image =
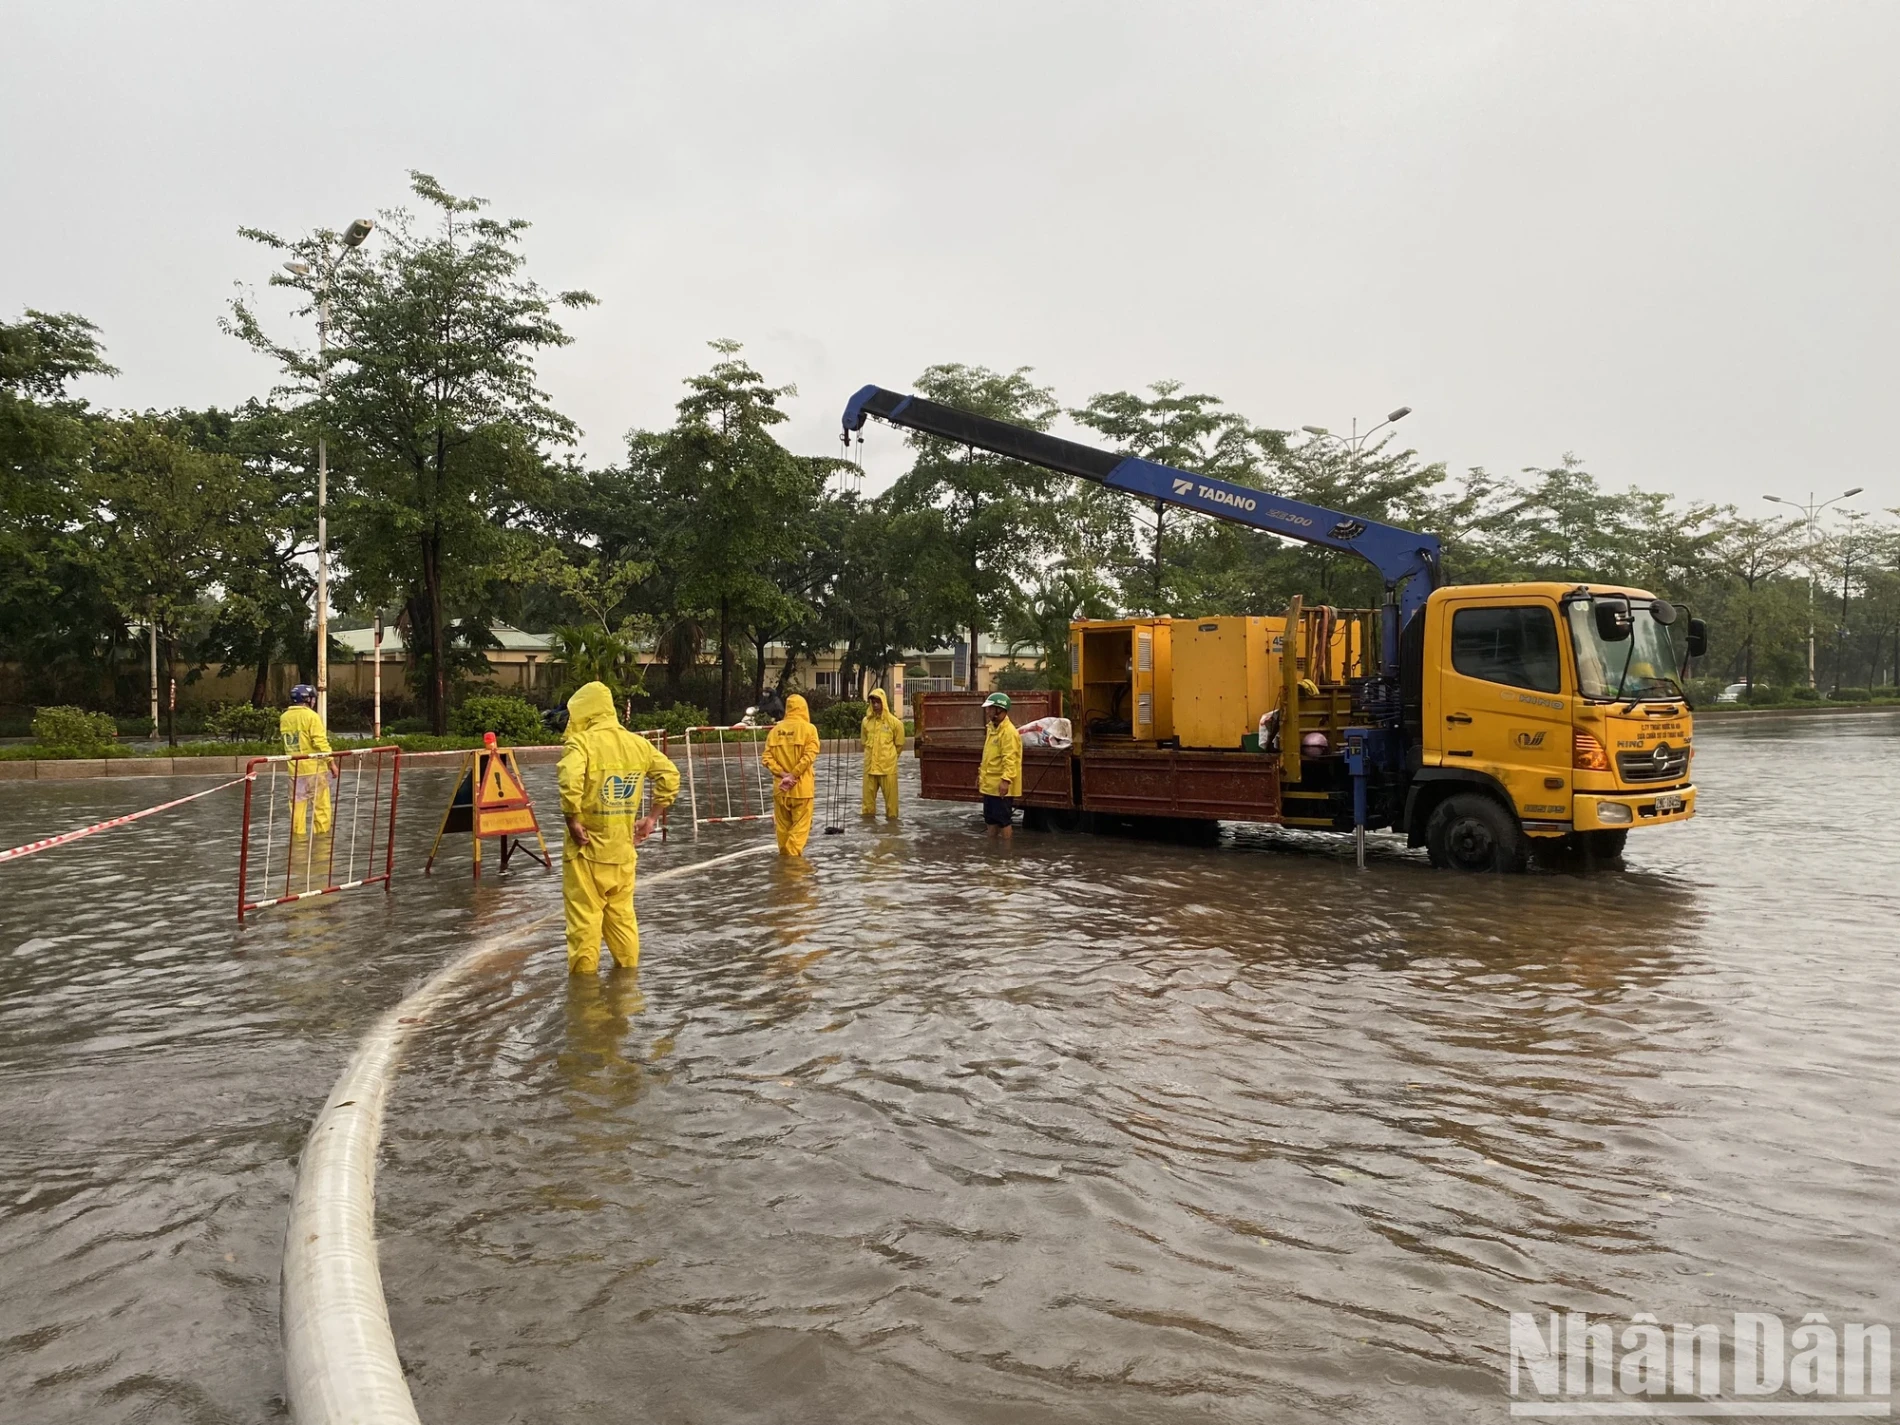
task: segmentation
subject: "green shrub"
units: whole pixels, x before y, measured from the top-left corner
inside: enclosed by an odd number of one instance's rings
[[[1821,696],[1818,689],[1805,686],[1796,686],[1790,690],[1789,696],[1791,700],[1805,702],[1819,701]]]
[[[1685,689],[1690,700],[1698,707],[1714,704],[1718,695],[1728,686],[1730,680],[1717,677],[1699,677],[1687,680]]]
[[[248,703],[223,705],[214,710],[205,721],[205,729],[212,738],[222,742],[253,742],[271,739],[278,734],[280,713],[272,708],[258,708]]]
[[[704,708],[682,703],[666,708],[652,708],[634,711],[629,729],[642,732],[658,730],[677,736],[690,727],[707,725],[710,721],[710,713]]]
[[[832,738],[853,738],[859,735],[862,722],[868,711],[867,702],[846,700],[832,703],[819,714],[816,721],[821,737]]]
[[[1789,695],[1787,691],[1765,683],[1756,683],[1744,696],[1746,701],[1750,703],[1770,704],[1786,701]]]
[[[386,735],[385,742],[394,744],[406,752],[428,752],[473,750],[480,745],[476,738],[451,735],[438,737],[424,732],[392,736]]]
[[[538,710],[520,698],[506,695],[478,695],[467,698],[450,716],[450,731],[463,736],[479,736],[488,732],[494,732],[500,742],[518,745],[537,745],[549,740]]]
[[[239,757],[283,755],[283,745],[281,739],[273,736],[267,739],[236,741],[206,741],[184,742],[173,748],[159,744],[155,750],[147,755],[178,757]]]
[[[45,752],[54,756],[102,756],[115,747],[116,725],[110,714],[89,712],[76,706],[55,706],[37,709],[31,725],[34,738]]]
[[[412,715],[383,723],[385,736],[399,736],[415,734],[430,734],[430,724],[428,718]]]
[[[1871,701],[1872,696],[1871,689],[1859,688],[1842,688],[1830,694],[1830,701],[1859,703]]]

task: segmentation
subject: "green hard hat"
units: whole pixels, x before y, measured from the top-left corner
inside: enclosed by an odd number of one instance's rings
[[[992,692],[985,700],[984,706],[989,707],[993,706],[1007,709],[1011,706],[1009,697],[1005,693],[999,692]]]

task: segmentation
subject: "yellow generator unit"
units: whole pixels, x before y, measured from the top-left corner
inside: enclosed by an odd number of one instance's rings
[[[1173,689],[1173,733],[1183,749],[1232,750],[1242,748],[1244,738],[1257,733],[1261,717],[1281,704],[1280,645],[1286,622],[1283,618],[1256,616],[1221,616],[1175,622],[1172,632]]]
[[[1088,743],[1121,742],[1156,744],[1174,738],[1171,619],[1163,618],[1077,621],[1071,625],[1072,686],[1078,735]]]

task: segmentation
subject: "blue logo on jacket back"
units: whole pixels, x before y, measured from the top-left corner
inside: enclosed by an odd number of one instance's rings
[[[609,774],[602,781],[599,797],[602,811],[608,814],[629,814],[637,809],[642,780],[641,775]]]

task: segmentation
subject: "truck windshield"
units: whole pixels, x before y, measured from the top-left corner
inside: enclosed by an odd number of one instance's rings
[[[1618,697],[1637,699],[1681,698],[1683,693],[1676,676],[1678,662],[1668,629],[1656,622],[1646,605],[1633,604],[1631,638],[1616,642],[1604,642],[1597,633],[1590,600],[1578,598],[1564,605],[1575,651],[1580,693],[1585,698],[1608,700]]]

